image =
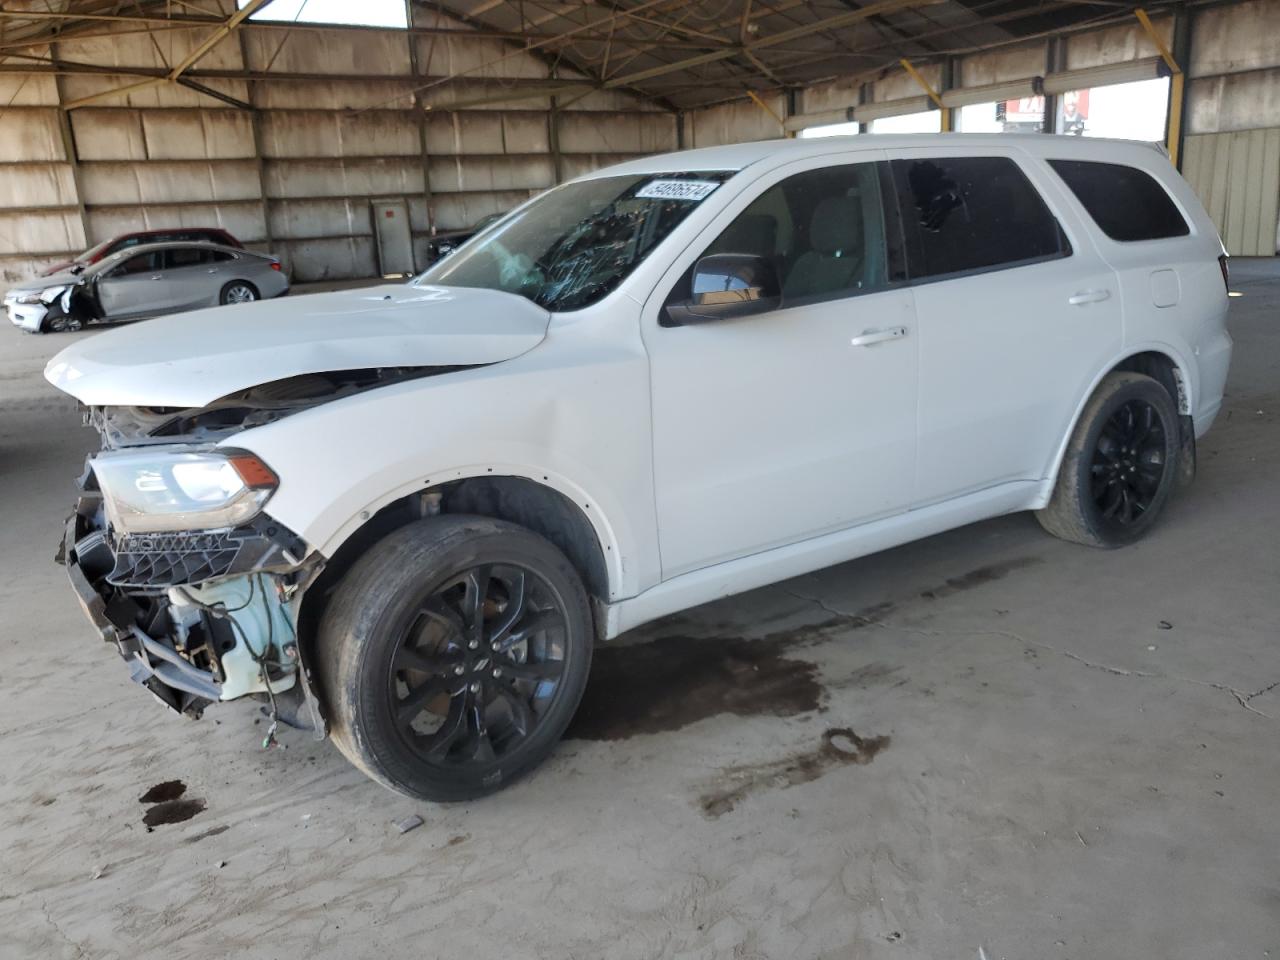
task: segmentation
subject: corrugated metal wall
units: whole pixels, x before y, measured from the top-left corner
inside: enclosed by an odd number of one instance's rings
[[[40,266],[125,230],[196,224],[222,225],[254,247],[269,248],[287,262],[296,281],[373,275],[376,269],[369,205],[372,199],[404,198],[409,202],[416,254],[421,265],[431,230],[463,229],[489,213],[507,210],[559,180],[608,164],[677,146],[676,115],[617,91],[596,93],[555,110],[549,97],[502,104],[475,104],[519,85],[554,85],[550,64],[504,41],[373,29],[254,25],[218,45],[197,67],[203,71],[252,72],[253,78],[201,78],[199,82],[258,108],[244,111],[181,86],[163,85],[62,113],[59,104],[125,84],[130,77],[92,75],[0,75],[0,288]],[[130,67],[167,68],[208,35],[208,27],[65,42],[31,52],[68,61]],[[418,8],[419,26],[466,27]],[[434,77],[456,72],[465,78],[411,94]],[[553,153],[552,123],[557,126],[559,157]],[[233,10],[232,0],[220,0],[224,14]]]
[[[1272,0],[1252,0],[1191,11],[1192,35],[1188,67],[1186,136],[1182,160],[1183,173],[1202,198],[1233,255],[1274,255],[1280,248],[1277,232],[1277,209],[1280,205],[1280,13],[1280,4]],[[1060,69],[1081,70],[1151,58],[1159,52],[1138,23],[1133,23],[1070,34],[1060,40]],[[754,102],[734,102],[688,113],[684,119],[686,142],[697,146],[781,137],[782,125]],[[814,114],[856,106],[862,98],[872,103],[916,97],[921,91],[903,70],[891,70],[877,76],[819,84],[798,92],[798,112]],[[958,86],[972,87],[1051,73],[1045,41],[1011,45],[955,58],[953,75]],[[1168,44],[1172,41],[1172,21],[1166,15],[1154,24]],[[930,84],[938,85],[940,73],[935,66],[922,71]],[[765,101],[781,116],[785,105],[782,97]]]
[[[1191,136],[1186,139],[1183,174],[1195,189],[1218,228],[1228,252],[1234,256],[1271,256],[1280,248],[1280,238],[1277,234],[1277,216],[1280,203],[1280,128]]]
[[[0,74],[0,285],[30,274],[36,267],[121,231],[181,224],[216,224],[284,257],[297,281],[372,275],[376,267],[369,206],[371,199],[407,199],[419,263],[431,231],[467,227],[488,213],[505,210],[556,182],[610,163],[658,151],[780,136],[788,98],[778,94],[762,97],[769,110],[747,100],[677,115],[614,90],[554,104],[550,95],[501,104],[493,98],[518,87],[522,94],[579,77],[503,40],[375,29],[254,25],[218,45],[199,65],[203,84],[257,108],[241,110],[181,86],[162,85],[64,113],[58,105],[125,83],[130,78],[84,74]],[[1275,228],[1277,158],[1271,137],[1280,120],[1280,2],[1251,0],[1193,11],[1185,165],[1235,252],[1265,251]],[[207,36],[208,28],[60,42],[35,54],[88,64],[166,68]],[[1082,69],[1149,57],[1157,51],[1135,23],[1073,34],[1062,41],[1060,68]],[[1047,73],[1046,41],[1031,41],[954,58],[953,82],[973,86]],[[800,113],[917,96],[914,82],[900,69],[874,77],[837,80],[795,92]],[[466,27],[417,6],[415,27]],[[210,70],[252,75],[234,78],[207,77]],[[940,69],[927,64],[922,71],[936,85]],[[462,79],[435,85],[431,78],[455,73]],[[1155,23],[1168,38],[1167,15]],[[217,0],[227,14],[233,0]]]

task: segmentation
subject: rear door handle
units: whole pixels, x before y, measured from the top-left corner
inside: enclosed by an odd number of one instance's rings
[[[215,274],[218,272],[218,268],[211,268],[207,270],[208,275],[209,274]]]
[[[862,334],[851,339],[851,345],[857,347],[870,346],[879,343],[902,338],[908,335],[907,327],[900,326],[876,331],[867,331]]]
[[[154,275],[149,278],[152,280],[159,280],[163,279],[161,275]]]
[[[1069,305],[1082,305],[1104,301],[1110,298],[1111,293],[1108,289],[1097,290],[1081,291],[1068,298]]]

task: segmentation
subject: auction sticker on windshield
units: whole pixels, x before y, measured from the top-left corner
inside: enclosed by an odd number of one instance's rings
[[[636,198],[700,201],[716,189],[720,184],[712,181],[687,180],[654,180],[635,193]]]

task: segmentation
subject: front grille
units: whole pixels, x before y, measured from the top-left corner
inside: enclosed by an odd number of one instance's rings
[[[113,537],[114,567],[105,579],[116,587],[166,588],[174,585],[195,584],[212,579],[273,567],[296,566],[306,554],[306,544],[284,526],[261,514],[248,524],[231,530],[142,534],[118,534]]]
[[[233,537],[229,532],[211,533],[138,535],[119,536],[115,545],[115,566],[106,579],[117,586],[143,586],[162,587],[199,582],[228,574],[232,568],[243,543],[243,537]]]

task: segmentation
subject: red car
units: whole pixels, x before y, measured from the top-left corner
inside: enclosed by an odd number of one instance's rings
[[[220,228],[202,228],[194,227],[135,232],[119,235],[89,248],[71,261],[62,262],[49,267],[40,275],[47,276],[78,267],[82,269],[117,251],[141,244],[180,241],[205,241],[243,249],[243,244],[228,232]]]

